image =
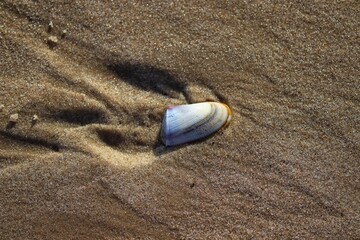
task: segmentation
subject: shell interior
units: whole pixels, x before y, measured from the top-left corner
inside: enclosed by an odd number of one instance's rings
[[[166,146],[173,146],[198,140],[206,137],[214,133],[227,125],[231,119],[232,115],[230,108],[225,104],[214,102],[202,102],[204,103],[199,103],[175,106],[173,107],[169,107],[166,111],[163,119],[161,133],[161,139]]]

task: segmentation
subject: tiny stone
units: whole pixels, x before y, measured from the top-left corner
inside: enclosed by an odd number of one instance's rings
[[[5,106],[2,104],[0,104],[0,111],[2,111]]]
[[[51,20],[48,25],[48,32],[51,32],[54,27],[53,23]]]
[[[36,114],[34,116],[33,114],[32,121],[32,122],[36,122],[40,119],[39,118]]]
[[[16,123],[17,122],[19,117],[17,113],[16,114],[12,114],[10,117],[9,121],[12,123]]]
[[[56,36],[50,36],[47,41],[47,43],[50,47],[54,47],[58,44],[58,40]]]
[[[67,30],[63,30],[61,34],[61,37],[64,38],[67,34]]]

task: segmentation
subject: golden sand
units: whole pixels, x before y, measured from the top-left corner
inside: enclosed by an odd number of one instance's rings
[[[37,1],[5,0],[0,3],[0,239],[264,239],[355,239],[360,238],[360,195],[359,191],[360,161],[360,127],[359,5],[357,1],[279,2],[249,1],[178,1],[171,3],[164,1]],[[224,102],[231,107],[233,114],[232,122],[227,129],[204,141],[169,149],[161,145],[158,137],[163,113],[167,106],[208,100]],[[17,121],[8,121],[17,113]]]

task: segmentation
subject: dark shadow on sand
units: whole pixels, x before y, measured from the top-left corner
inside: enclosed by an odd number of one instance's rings
[[[188,146],[191,145],[196,145],[206,141],[210,141],[210,144],[214,144],[214,141],[211,140],[215,135],[220,134],[220,136],[225,129],[221,130],[218,132],[216,132],[204,138],[196,140],[186,143],[174,146],[165,146],[161,139],[161,133],[160,135],[161,129],[160,129],[158,135],[157,133],[157,138],[155,143],[152,147],[153,151],[153,153],[155,156],[159,156],[167,154],[175,151]]]
[[[124,81],[130,84],[143,90],[150,91],[166,96],[173,98],[178,98],[182,93],[186,98],[185,91],[186,84],[179,81],[167,70],[157,68],[149,65],[137,63],[130,63],[126,62],[124,63],[120,63],[109,65],[108,68],[112,71]]]
[[[60,146],[58,143],[54,143],[43,139],[33,138],[34,137],[25,136],[13,133],[6,131],[0,131],[0,135],[1,135],[6,138],[11,139],[15,141],[26,143],[33,145],[42,146],[56,152],[59,152],[60,150]]]
[[[84,125],[96,123],[107,123],[107,119],[104,113],[99,110],[90,109],[78,109],[74,108],[76,109],[67,109],[55,112],[55,110],[52,115],[55,119],[59,121],[71,123],[71,124]]]
[[[16,124],[16,122],[8,122],[6,126],[7,131],[8,130],[14,128]]]

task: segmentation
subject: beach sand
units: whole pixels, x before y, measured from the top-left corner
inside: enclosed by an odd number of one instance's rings
[[[294,1],[175,1],[52,1],[2,0],[0,7],[0,239],[291,239],[360,239],[360,227],[360,80],[359,1]],[[228,104],[234,113],[232,122],[227,129],[203,141],[168,149],[158,141],[163,112],[168,106],[202,101],[220,101]]]

